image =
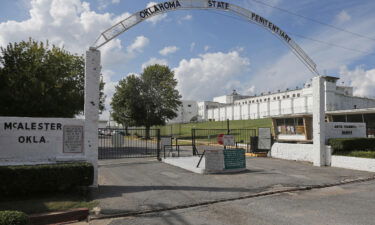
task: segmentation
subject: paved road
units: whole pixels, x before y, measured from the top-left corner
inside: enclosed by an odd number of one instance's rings
[[[267,225],[271,224],[284,225],[313,225],[317,224],[344,225],[366,225],[375,224],[375,219],[374,215],[375,209],[375,181],[370,181],[320,189],[287,193],[215,204],[210,205],[179,210],[175,210],[134,217],[96,221],[91,222],[92,225],[120,225],[124,224],[135,225],[149,224],[198,225],[246,225]]]
[[[267,191],[287,189],[293,187],[304,187],[314,185],[330,184],[352,179],[374,176],[372,173],[327,167],[319,168],[306,163],[266,158],[247,158],[247,172],[236,174],[221,174],[207,175],[197,174],[151,159],[133,159],[100,161],[99,174],[99,190],[94,197],[99,201],[103,214],[108,214],[134,212],[144,210],[151,210],[182,205],[199,203],[221,199],[234,198]]]

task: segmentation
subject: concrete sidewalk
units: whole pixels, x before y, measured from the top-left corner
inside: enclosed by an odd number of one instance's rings
[[[134,212],[145,210],[153,210],[182,205],[193,204],[221,199],[234,198],[267,191],[278,190],[295,187],[304,187],[312,185],[319,185],[336,183],[341,181],[374,176],[372,173],[327,167],[315,167],[308,163],[290,161],[267,158],[247,158],[247,165],[248,171],[236,174],[214,174],[208,175],[198,174],[151,159],[131,159],[100,161],[99,178],[100,187],[94,197],[100,202],[101,214],[110,214]]]

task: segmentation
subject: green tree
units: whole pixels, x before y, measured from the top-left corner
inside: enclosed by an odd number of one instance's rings
[[[84,69],[85,65],[83,56],[73,55],[63,49],[54,46],[50,47],[48,43],[39,42],[29,39],[29,40],[7,45],[6,48],[1,47],[0,64],[0,116],[55,117],[73,117],[83,111],[84,103]],[[104,87],[104,83],[100,81],[100,110],[104,110],[104,95],[102,91]]]
[[[177,82],[174,78],[174,72],[170,70],[167,66],[157,65],[153,65],[145,68],[140,76],[130,75],[120,81],[116,87],[116,91],[112,99],[111,105],[113,110],[113,118],[116,122],[130,126],[144,126],[146,129],[146,138],[149,138],[149,130],[151,126],[160,125],[165,125],[166,120],[171,119],[177,116],[176,111],[181,103],[180,100],[181,97],[176,89]]]

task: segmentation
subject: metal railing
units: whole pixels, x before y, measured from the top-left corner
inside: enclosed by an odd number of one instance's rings
[[[193,155],[198,155],[202,154],[204,150],[212,148],[225,148],[218,144],[217,138],[219,134],[229,134],[234,136],[235,142],[235,146],[227,146],[227,148],[236,148],[240,147],[246,149],[246,151],[250,151],[251,145],[251,137],[255,137],[257,134],[255,129],[192,129],[192,137]]]
[[[160,129],[129,129],[107,128],[99,128],[98,131],[99,138],[98,153],[98,159],[113,159],[126,158],[149,157],[159,157],[160,151]]]

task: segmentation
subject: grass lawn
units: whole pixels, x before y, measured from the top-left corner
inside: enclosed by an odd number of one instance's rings
[[[193,128],[198,129],[227,129],[227,121],[213,121],[211,122],[202,122],[194,123],[178,124],[174,124],[162,126],[154,127],[161,129],[161,135],[169,136],[170,135],[181,138],[186,137],[191,137],[191,131]],[[272,120],[268,118],[264,119],[248,120],[237,120],[229,121],[229,129],[256,129],[260,127],[272,127]]]
[[[71,194],[56,194],[52,195],[46,195],[23,198],[18,197],[14,198],[0,199],[0,210],[16,210],[21,211],[27,214],[44,213],[46,212],[61,211],[77,208],[87,208],[91,209],[96,206],[98,202],[89,200],[82,196]]]
[[[356,151],[346,152],[338,152],[333,154],[336,155],[347,156],[351,157],[368,158],[375,158],[375,151],[366,151],[354,150]]]

